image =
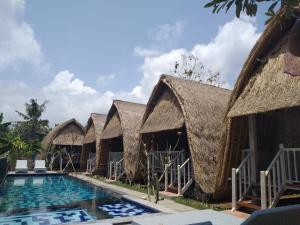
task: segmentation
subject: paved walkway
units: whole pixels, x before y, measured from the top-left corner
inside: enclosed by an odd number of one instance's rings
[[[162,212],[167,213],[185,212],[195,210],[193,208],[180,204],[177,203],[172,200],[168,199],[166,199],[159,201],[156,205],[154,202],[154,197],[152,196],[151,202],[147,200],[146,201],[147,196],[146,194],[136,191],[121,187],[101,181],[84,175],[82,174],[69,174],[80,179],[101,187],[108,190],[115,192],[124,196],[124,197],[137,202],[144,205],[157,209]]]

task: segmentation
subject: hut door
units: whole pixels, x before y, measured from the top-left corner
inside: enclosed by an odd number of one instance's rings
[[[257,133],[258,155],[258,167],[259,171],[264,170],[266,170],[276,154],[278,150],[279,143],[278,142],[278,127],[279,129],[278,119],[275,115],[269,114],[259,114],[257,117]]]

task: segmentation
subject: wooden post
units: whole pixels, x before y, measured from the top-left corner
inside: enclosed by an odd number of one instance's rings
[[[150,196],[151,181],[150,176],[150,155],[148,152],[147,157],[147,188],[148,200],[151,201]]]
[[[62,172],[62,166],[63,160],[61,154],[60,156],[60,172]]]
[[[115,175],[114,180],[117,181],[117,161],[113,161],[114,165],[114,177]]]
[[[234,168],[232,168],[232,211],[236,211],[237,209],[237,197],[236,182],[236,169]]]
[[[265,171],[260,171],[260,178],[261,194],[261,209],[265,209],[267,208],[267,204],[266,189],[266,182]]]
[[[165,192],[169,191],[168,190],[168,164],[165,164],[165,169],[164,174],[165,172]]]
[[[285,145],[281,144],[279,146],[279,151],[283,152],[282,153],[280,157],[281,157],[280,159],[281,163],[280,161],[281,169],[281,175],[282,183],[284,190],[286,187],[286,170],[285,157],[284,146]]]
[[[109,178],[111,181],[112,177],[112,163],[110,160],[109,165]]]
[[[256,183],[256,177],[259,172],[258,165],[258,158],[257,139],[257,134],[256,119],[256,115],[253,114],[248,116],[249,134],[249,143],[250,151],[253,151],[253,179],[252,181],[255,185]]]
[[[177,173],[178,187],[178,195],[182,195],[181,180],[181,172],[180,165],[177,165],[177,171],[178,175]]]

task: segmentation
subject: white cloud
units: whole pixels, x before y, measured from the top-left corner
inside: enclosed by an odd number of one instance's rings
[[[144,101],[146,101],[159,77],[162,73],[169,73],[174,67],[174,63],[179,60],[183,54],[192,54],[198,58],[206,67],[214,72],[221,72],[221,79],[225,81],[226,87],[232,87],[239,73],[246,58],[254,44],[260,35],[257,31],[257,27],[255,21],[246,17],[240,19],[235,18],[220,27],[216,37],[206,44],[197,44],[191,49],[176,49],[157,55],[144,55],[144,62],[140,69],[143,73],[143,77],[139,85],[136,86],[131,93],[135,97]]]
[[[111,105],[113,99],[120,99],[130,101],[146,103],[150,94],[160,75],[164,73],[169,73],[174,67],[174,63],[179,60],[182,54],[193,54],[197,56],[199,60],[214,71],[219,71],[224,79],[227,81],[227,85],[233,85],[236,78],[246,57],[259,35],[257,32],[255,21],[244,18],[240,19],[234,19],[220,27],[216,37],[206,44],[201,43],[196,45],[191,49],[180,48],[166,51],[166,50],[155,48],[153,52],[151,47],[148,52],[143,52],[144,49],[135,50],[135,54],[141,56],[144,60],[143,64],[139,68],[142,74],[141,81],[129,92],[124,91],[114,92],[110,91],[100,92],[93,88],[87,85],[74,74],[67,70],[58,72],[51,82],[43,87],[38,89],[34,90],[27,84],[18,82],[11,82],[0,81],[0,112],[4,112],[6,117],[10,119],[16,119],[15,110],[23,110],[25,102],[32,98],[38,98],[38,101],[49,100],[48,106],[45,115],[46,118],[50,119],[52,125],[74,117],[84,124],[90,113],[95,112],[102,113],[106,113]],[[99,76],[97,80],[98,85],[103,85],[116,77],[113,73],[105,76]],[[162,39],[168,36],[160,34]]]
[[[111,81],[115,79],[116,76],[113,72],[112,74],[104,75],[102,75],[98,76],[97,80],[97,84],[100,86],[104,86],[108,85]]]
[[[150,31],[150,35],[153,36],[154,40],[155,40],[158,42],[167,42],[165,41],[172,42],[176,42],[182,33],[184,29],[184,23],[182,22],[177,22],[174,24],[165,24],[158,26],[158,28],[156,30],[152,31]]]
[[[134,48],[134,55],[137,56],[144,57],[155,56],[160,54],[159,50],[149,48],[145,48],[138,46]]]
[[[55,76],[53,81],[47,86],[43,88],[44,93],[45,92],[54,92],[52,93],[61,92],[65,92],[71,95],[89,94],[93,94],[97,92],[92,88],[87,86],[86,87],[83,81],[73,77],[75,75],[67,70],[59,72],[56,76]]]
[[[25,0],[1,0],[0,3],[0,50],[0,72],[8,68],[17,68],[21,63],[29,64],[37,68],[42,68],[47,65],[44,61],[44,57],[40,46],[34,36],[34,32],[30,25],[21,19],[24,13],[25,5]]]

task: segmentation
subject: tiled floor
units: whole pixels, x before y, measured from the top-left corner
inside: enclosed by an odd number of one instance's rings
[[[111,216],[115,218],[118,217],[124,217],[141,215],[150,213],[154,213],[152,211],[138,205],[125,202],[124,203],[108,204],[102,205],[98,208],[106,212]]]
[[[62,211],[49,212],[39,213],[27,215],[13,216],[0,218],[0,224],[3,225],[51,225],[67,223],[83,222],[86,221],[94,220],[85,210],[81,209],[76,209],[72,210]]]

